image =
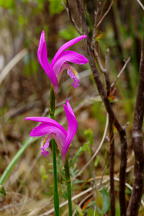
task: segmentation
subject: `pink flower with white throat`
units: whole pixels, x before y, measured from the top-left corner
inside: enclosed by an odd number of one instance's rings
[[[60,79],[61,75],[64,70],[67,70],[67,73],[73,81],[72,85],[75,87],[79,86],[79,78],[78,74],[74,68],[70,63],[76,64],[80,64],[79,65],[88,63],[88,59],[84,56],[74,51],[68,50],[67,49],[77,43],[83,39],[84,39],[88,36],[84,35],[82,35],[71,40],[61,46],[56,53],[53,58],[51,62],[52,63],[49,63],[48,58],[47,48],[44,31],[42,31],[40,38],[37,54],[39,62],[49,79],[50,79],[51,83],[56,91],[58,90],[58,83]]]
[[[50,140],[54,138],[60,151],[62,155],[63,160],[64,159],[66,154],[73,139],[77,131],[78,125],[76,118],[71,106],[70,105],[69,101],[67,100],[65,104],[63,106],[66,116],[68,124],[68,128],[67,130],[60,124],[57,121],[47,117],[27,117],[24,119],[29,120],[40,122],[40,124],[32,129],[30,133],[30,136],[34,137],[45,136],[45,142],[43,143],[42,144],[40,149],[43,156],[47,156],[49,154],[48,150],[47,150],[50,144]]]

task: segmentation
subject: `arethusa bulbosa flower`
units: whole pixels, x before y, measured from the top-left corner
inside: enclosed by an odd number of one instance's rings
[[[62,45],[58,50],[51,61],[51,64],[48,60],[48,55],[47,48],[44,31],[43,30],[40,37],[39,44],[37,54],[38,60],[43,69],[50,80],[55,90],[59,89],[58,88],[58,83],[60,79],[61,75],[64,70],[67,70],[67,73],[73,81],[72,85],[75,87],[79,86],[79,77],[77,72],[74,68],[70,63],[79,64],[84,64],[88,63],[88,59],[84,56],[74,51],[68,50],[67,49],[77,43],[81,40],[87,37],[86,35],[82,35],[75,38]]]
[[[44,143],[43,141],[40,150],[41,148],[41,151],[42,155],[46,156],[49,154],[48,150],[47,150],[50,144],[50,140],[54,138],[56,142],[59,150],[60,150],[61,153],[63,158],[65,158],[65,156],[74,137],[77,131],[78,123],[76,119],[75,115],[71,106],[68,100],[67,100],[65,104],[63,106],[66,116],[68,124],[68,128],[67,130],[60,124],[55,120],[48,117],[27,117],[24,119],[35,121],[40,123],[40,124],[32,129],[30,133],[30,136],[34,137],[45,136]]]

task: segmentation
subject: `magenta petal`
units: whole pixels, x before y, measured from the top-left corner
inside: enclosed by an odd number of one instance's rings
[[[54,86],[58,86],[58,81],[54,72],[51,65],[48,63],[47,48],[45,37],[45,34],[43,30],[40,37],[40,38],[37,54],[37,55],[39,62],[41,65],[46,74]]]
[[[67,135],[67,133],[64,128],[64,131],[62,128],[62,131],[59,127],[50,125],[46,123],[41,123],[41,124],[32,129],[30,133],[30,136],[35,137],[42,136],[46,136],[47,138],[46,143],[43,143],[45,144],[41,146],[41,150],[43,154],[44,155],[46,156],[48,152],[45,150],[47,149],[49,145],[49,141],[52,139],[55,139],[56,142],[60,151],[61,152],[62,152],[63,146],[65,142]]]
[[[75,38],[69,41],[60,47],[56,53],[52,61],[52,64],[56,64],[55,63],[58,59],[60,55],[61,55],[63,51],[67,49],[77,43],[81,40],[87,37],[86,35],[82,35],[80,36]]]
[[[35,127],[31,130],[30,135],[31,136],[35,137],[49,135],[47,136],[52,135],[57,135],[64,138],[65,136],[66,138],[67,133],[65,129],[63,128],[59,128],[59,123],[56,124],[58,125],[52,126],[54,125],[50,125],[46,123],[41,123],[41,124]]]
[[[78,127],[78,123],[75,116],[71,106],[70,105],[69,101],[66,101],[66,105],[65,103],[64,108],[66,115],[68,123],[68,127],[66,140],[62,150],[62,155],[64,158],[72,141],[76,133]]]
[[[64,134],[66,135],[67,132],[66,132],[65,128],[56,121],[50,118],[46,117],[26,117],[25,120],[30,120],[38,122],[47,123],[47,125],[56,127],[63,131]]]
[[[50,124],[45,123],[41,123],[41,124],[33,128],[30,133],[30,136],[34,137],[43,136],[53,133],[53,131],[55,127],[53,126],[48,125]]]
[[[55,63],[53,66],[53,68],[54,72],[58,75],[63,65],[64,64],[68,62],[70,62],[76,64],[84,64],[88,63],[88,59],[84,56],[76,52],[72,51],[64,51],[57,61]]]
[[[48,129],[44,126],[47,125],[43,123],[33,128],[30,132],[30,136],[35,137],[47,135],[47,130],[45,129]]]
[[[43,64],[46,60],[48,64],[48,62],[47,57],[48,59],[47,52],[47,47],[45,38],[45,34],[44,31],[42,31],[39,42],[39,44],[37,52],[38,59],[40,64],[43,65]]]

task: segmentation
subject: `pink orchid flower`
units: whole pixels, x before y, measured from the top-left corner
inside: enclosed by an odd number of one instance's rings
[[[50,118],[46,117],[27,117],[24,119],[39,122],[41,123],[30,131],[30,136],[34,137],[45,136],[45,142],[43,143],[42,144],[40,149],[43,156],[47,156],[49,153],[47,150],[50,144],[50,140],[54,138],[62,155],[63,159],[64,159],[66,154],[73,139],[76,133],[78,125],[76,118],[68,100],[67,99],[66,104],[63,105],[63,106],[66,116],[68,123],[68,128],[67,130],[60,124],[56,121]]]
[[[67,70],[67,73],[73,81],[72,85],[75,87],[79,86],[79,77],[77,71],[68,63],[80,64],[84,64],[88,63],[88,59],[84,56],[76,52],[69,50],[65,50],[67,49],[73,45],[77,43],[81,40],[87,37],[86,35],[82,35],[71,40],[61,46],[56,53],[53,58],[50,64],[48,60],[47,48],[44,31],[42,31],[40,38],[37,54],[39,62],[46,74],[50,80],[56,91],[58,90],[58,84],[61,75],[64,70]]]

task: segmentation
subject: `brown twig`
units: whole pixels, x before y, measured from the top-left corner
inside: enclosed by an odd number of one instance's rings
[[[144,10],[144,6],[140,0],[136,0],[143,10]]]
[[[108,8],[102,17],[96,25],[96,28],[98,28],[103,21],[104,19],[107,15],[111,9],[113,4],[113,0],[112,0]]]
[[[78,33],[81,35],[82,33],[79,28],[72,15],[71,11],[71,7],[69,1],[70,0],[66,0],[66,6],[65,7],[71,22],[74,26]]]
[[[111,216],[115,216],[115,193],[114,176],[114,161],[115,151],[114,138],[114,134],[113,127],[114,123],[115,122],[111,121],[109,123],[109,131],[110,147],[110,200],[111,212]],[[107,93],[107,97],[109,96],[111,89],[111,84],[108,72],[109,72],[109,50],[107,49],[105,60],[105,62],[106,72],[104,73],[106,85]],[[112,104],[111,105],[112,107]]]
[[[128,63],[130,62],[131,58],[129,56],[128,58],[125,62],[122,68],[118,74],[115,81],[111,84],[111,88],[114,87],[116,83],[121,75],[125,70]]]
[[[138,210],[140,206],[140,203],[143,192],[144,182],[144,155],[143,138],[142,129],[144,114],[144,44],[142,44],[141,52],[140,69],[140,82],[139,84],[137,96],[135,110],[134,115],[134,119],[132,135],[132,142],[134,150],[135,156],[135,170],[134,168],[135,178],[133,188],[132,196],[131,196],[127,212],[127,216],[137,216],[138,214]]]
[[[104,73],[108,71],[107,70],[103,65],[97,51],[95,50],[94,49],[94,53],[97,60],[97,62],[101,71]]]
[[[119,12],[117,8],[117,1],[115,1],[113,5],[112,10],[110,12],[111,23],[112,23],[114,33],[114,37],[117,45],[116,47],[120,57],[120,64],[123,65],[123,61],[122,59],[124,58],[125,54],[124,49],[122,45],[122,37],[120,31],[120,26],[122,25],[121,23],[120,16]],[[129,70],[130,69],[126,68],[125,72],[124,76],[125,75],[126,86],[128,91],[126,92],[129,94],[131,92],[132,88],[130,76]],[[109,1],[110,3],[110,0]]]
[[[27,55],[28,51],[25,49],[22,50],[11,59],[10,61],[4,68],[1,72],[0,75],[0,84],[2,83],[5,78],[15,66],[19,61],[20,61]]]
[[[93,192],[89,194],[82,199],[79,204],[78,204],[81,209],[82,207],[85,203],[87,201],[92,198],[93,194]],[[77,214],[77,210],[76,208],[72,216],[76,216]]]
[[[114,177],[114,166],[115,162],[114,158],[115,154],[114,136],[113,126],[113,122],[110,122],[109,126],[109,130],[110,144],[110,198],[111,202],[110,200],[111,206],[111,216],[115,216],[115,192]]]

